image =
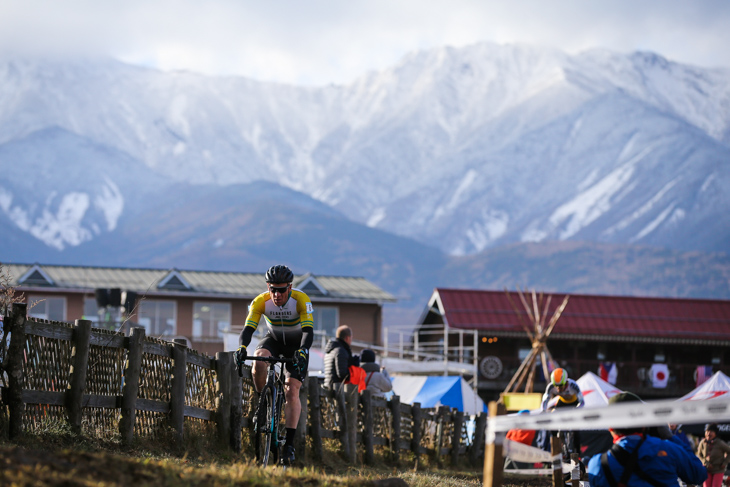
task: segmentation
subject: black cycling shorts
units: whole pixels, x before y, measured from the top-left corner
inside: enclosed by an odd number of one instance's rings
[[[265,349],[269,351],[273,357],[277,357],[292,358],[296,352],[300,347],[296,347],[286,346],[269,334],[266,334],[264,338],[257,345],[256,350],[261,349]],[[293,364],[289,363],[285,364],[285,377],[289,378],[290,377],[302,382],[307,377],[308,365],[308,356],[307,358],[307,362],[301,371],[295,369]]]

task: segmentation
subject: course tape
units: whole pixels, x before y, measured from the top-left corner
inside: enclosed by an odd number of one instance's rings
[[[501,443],[503,435],[496,435],[512,429],[547,430],[591,430],[598,429],[659,426],[671,423],[681,424],[730,422],[730,400],[713,399],[704,401],[683,401],[669,400],[640,403],[622,403],[599,408],[566,408],[547,413],[523,415],[488,417],[486,443]]]
[[[505,439],[503,443],[503,456],[506,456],[515,461],[529,463],[537,463],[541,462],[546,463],[550,463],[561,458],[561,454],[553,455],[547,451],[524,444],[507,439]]]

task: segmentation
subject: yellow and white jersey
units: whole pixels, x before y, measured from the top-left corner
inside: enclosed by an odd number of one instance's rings
[[[249,306],[245,327],[252,327],[254,332],[258,326],[261,316],[265,317],[269,334],[286,346],[297,346],[301,343],[303,329],[313,329],[313,308],[309,297],[303,292],[297,289],[291,289],[288,299],[284,305],[280,307],[273,304],[269,290],[256,297]]]

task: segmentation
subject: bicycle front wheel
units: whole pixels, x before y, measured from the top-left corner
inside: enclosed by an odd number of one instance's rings
[[[254,445],[257,463],[265,466],[268,464],[272,440],[273,429],[274,405],[273,391],[270,387],[266,387],[261,393],[257,410],[256,424],[254,431]]]

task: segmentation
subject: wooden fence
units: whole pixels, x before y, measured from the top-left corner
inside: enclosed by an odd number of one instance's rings
[[[209,435],[225,448],[242,451],[242,437],[251,435],[254,395],[250,369],[246,366],[242,380],[238,375],[231,352],[218,353],[212,358],[187,348],[183,340],[172,343],[145,336],[144,329],[134,328],[130,335],[92,328],[89,320],[78,320],[73,324],[28,318],[25,304],[14,304],[11,314],[5,317],[0,342],[1,424],[6,425],[10,440],[25,432],[38,432],[58,424],[66,424],[76,433],[98,438],[117,439],[128,446],[137,438],[171,435],[180,442],[190,435]],[[477,415],[473,435],[467,434],[467,420],[462,413],[447,407],[421,408],[419,404],[401,404],[397,395],[388,400],[371,395],[369,391],[359,394],[354,386],[347,385],[334,391],[325,389],[317,377],[308,377],[300,391],[302,410],[295,440],[300,457],[305,451],[316,460],[324,458],[324,440],[334,441],[345,460],[354,463],[360,459],[367,464],[375,463],[375,447],[382,447],[392,459],[398,460],[404,451],[430,455],[440,464],[446,459],[452,466],[465,460],[477,467],[483,461],[486,414]]]

